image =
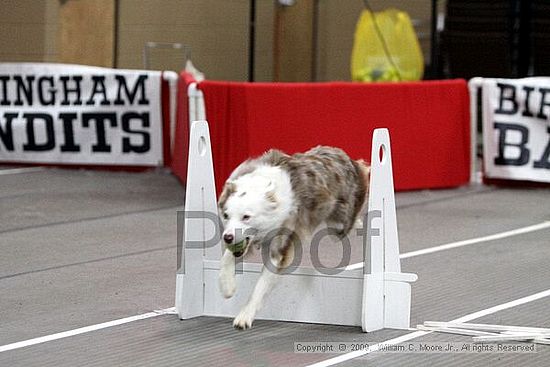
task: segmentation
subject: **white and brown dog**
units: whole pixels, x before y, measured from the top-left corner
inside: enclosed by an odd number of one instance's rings
[[[218,203],[224,226],[223,239],[227,247],[222,258],[219,277],[220,289],[224,297],[229,298],[233,296],[236,290],[235,277],[235,258],[245,255],[251,247],[269,246],[269,254],[273,266],[265,266],[248,302],[233,321],[234,328],[245,329],[251,327],[255,316],[261,306],[264,296],[274,284],[280,272],[292,262],[296,237],[303,241],[309,239],[317,226],[324,222],[331,228],[336,229],[339,236],[346,236],[357,221],[368,194],[369,167],[362,161],[354,161],[341,150],[336,148],[319,146],[301,154],[288,155],[278,150],[270,150],[261,157],[247,160],[237,167],[226,182]],[[288,235],[291,231],[295,235]]]

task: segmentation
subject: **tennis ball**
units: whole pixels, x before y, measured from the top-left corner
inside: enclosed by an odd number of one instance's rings
[[[226,248],[233,253],[240,253],[244,252],[245,248],[245,240],[235,244],[226,244]]]

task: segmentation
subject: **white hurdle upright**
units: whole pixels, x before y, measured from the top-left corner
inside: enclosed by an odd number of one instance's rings
[[[392,159],[388,129],[375,129],[373,136],[371,163],[370,192],[368,207],[368,220],[367,229],[370,239],[370,269],[371,273],[366,275],[363,294],[363,317],[362,326],[364,331],[369,332],[384,328],[405,329],[410,327],[411,287],[409,283],[417,280],[417,274],[402,273],[399,256],[399,245],[392,168]],[[378,219],[381,225],[377,228],[372,228],[372,222]]]
[[[362,326],[363,331],[372,331],[384,328],[409,328],[411,293],[409,282],[416,280],[416,275],[400,273],[399,253],[391,171],[391,154],[387,129],[377,129],[373,137],[373,148],[369,207],[375,214],[369,225],[371,248],[371,274],[365,274],[362,268],[344,268],[330,271],[298,266],[292,272],[281,276],[277,284],[267,297],[265,303],[256,318],[274,320],[354,326]],[[220,237],[220,229],[214,219],[217,215],[216,193],[207,121],[194,121],[191,127],[185,207],[179,252],[176,285],[176,310],[181,320],[203,315],[213,316],[234,317],[246,303],[262,270],[262,263],[242,263],[242,269],[236,274],[237,292],[233,297],[225,300],[218,289],[218,275],[223,248]],[[382,161],[378,158],[380,146],[385,150]],[[370,228],[378,221],[378,228]]]
[[[213,166],[208,125],[206,121],[197,121],[192,123],[190,134],[190,144],[189,149],[183,224],[183,235],[180,252],[176,285],[176,309],[181,318],[188,318],[202,315],[204,308],[204,283],[203,262],[204,258],[219,258],[221,253],[219,249],[220,243],[215,238],[221,236],[217,232],[219,226],[211,219],[218,216]],[[208,246],[208,239],[217,242],[216,246]]]

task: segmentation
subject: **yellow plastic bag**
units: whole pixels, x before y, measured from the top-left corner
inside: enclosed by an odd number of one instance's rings
[[[384,11],[373,13],[377,23],[373,22],[373,14],[367,10],[363,11],[357,24],[351,60],[351,68],[352,80],[365,82],[384,81],[404,81],[421,80],[423,73],[424,65],[422,52],[408,13],[394,9],[389,9]],[[383,42],[385,42],[387,52],[385,51]]]

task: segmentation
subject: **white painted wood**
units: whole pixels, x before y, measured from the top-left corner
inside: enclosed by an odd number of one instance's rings
[[[428,327],[443,327],[460,328],[473,330],[490,331],[495,331],[500,332],[509,331],[524,332],[543,333],[550,332],[550,328],[529,327],[521,326],[514,326],[502,325],[490,324],[468,323],[436,322],[438,321],[427,321],[423,324]]]
[[[472,339],[477,342],[492,342],[513,341],[522,341],[538,339],[549,338],[550,334],[536,334],[528,333],[518,334],[514,333],[512,334],[503,334],[491,336],[477,336]]]
[[[423,325],[416,326],[418,330],[443,333],[472,336],[474,341],[479,343],[486,342],[525,341],[538,344],[550,345],[550,329],[528,327],[485,324],[459,323],[426,321]]]
[[[215,183],[208,125],[206,121],[196,121],[192,123],[190,138],[188,170],[186,185],[185,212],[192,216],[200,216],[204,213],[205,218],[186,218],[185,223],[185,238],[186,244],[190,241],[204,242],[204,247],[206,258],[212,260],[219,259],[222,253],[221,238],[219,225]]]
[[[384,282],[384,321],[383,328],[402,329],[408,329],[410,325],[411,287],[409,283],[402,281],[389,281],[385,279]]]
[[[364,280],[363,289],[362,314],[362,327],[363,331],[368,332],[379,330],[384,328],[384,277],[383,272],[376,272],[378,273],[367,274]]]
[[[204,310],[203,300],[204,296],[203,261],[205,257],[209,259],[219,259],[221,252],[218,223],[212,219],[217,217],[216,194],[208,125],[206,121],[194,121],[191,127],[186,188],[183,247],[183,270],[178,275],[177,282],[178,282],[176,307],[180,318],[187,318],[202,315]]]
[[[363,277],[362,269],[352,270],[348,270],[342,269],[342,272],[333,275],[329,275],[321,272],[314,268],[306,267],[297,267],[285,275],[298,275],[314,277],[325,277],[329,278],[334,277],[343,278],[362,279]],[[244,272],[253,273],[261,273],[263,265],[260,263],[243,263],[238,265]],[[205,270],[216,270],[220,269],[220,261],[204,260],[203,262]]]
[[[392,167],[392,160],[389,133],[388,129],[375,129],[373,136],[371,159],[371,171],[368,210],[370,221],[368,229],[370,242],[370,264],[371,274],[367,274],[365,278],[363,295],[362,326],[364,331],[369,332],[385,328],[408,329],[410,322],[411,288],[409,283],[417,280],[416,274],[401,273],[399,254],[399,247]]]
[[[302,272],[298,274],[286,274],[281,276],[272,290],[266,297],[264,304],[256,318],[261,319],[315,323],[356,326],[361,324],[361,296],[363,279],[361,271],[356,272],[357,277],[341,277],[336,275],[326,276],[306,275]],[[205,315],[215,316],[234,317],[246,303],[260,275],[259,268],[251,271],[245,268],[244,272],[236,274],[237,292],[231,299],[223,299],[217,287],[218,269],[205,269]],[[312,270],[307,268],[301,268],[302,271]]]
[[[472,336],[484,336],[499,335],[495,333],[486,332],[482,331],[465,329],[445,327],[437,328],[439,327],[430,327],[423,325],[417,325],[418,330],[434,332],[444,333],[457,335]]]
[[[385,271],[384,276],[385,281],[395,281],[400,282],[398,281],[405,282],[412,282],[416,281],[419,277],[415,274],[409,273],[398,273],[386,272]]]
[[[371,184],[371,201],[374,196],[375,204],[369,204],[369,209],[381,211],[382,217],[373,219],[371,227],[380,229],[380,235],[371,238],[371,264],[372,274],[363,275],[363,269],[343,269],[339,274],[327,275],[314,268],[298,267],[292,273],[281,275],[256,318],[263,319],[357,326],[362,325],[364,330],[377,330],[385,327],[408,328],[410,313],[410,282],[417,280],[416,274],[407,274],[400,271],[399,254],[389,139],[387,130],[376,130],[374,137],[375,143],[382,141],[386,150],[382,166],[382,174],[373,173],[375,184]],[[262,264],[252,263],[239,264],[236,276],[237,292],[231,299],[224,299],[218,288],[218,280],[222,250],[220,231],[210,219],[185,217],[183,232],[183,270],[178,271],[176,283],[176,309],[180,319],[204,315],[234,317],[246,303],[262,270]],[[216,198],[210,140],[206,121],[196,121],[191,126],[185,212],[206,212],[217,216]],[[189,112],[194,116],[201,115],[201,98]],[[208,240],[217,235],[214,246],[207,246]],[[197,98],[197,90],[189,91]],[[367,318],[369,327],[365,328]]]

